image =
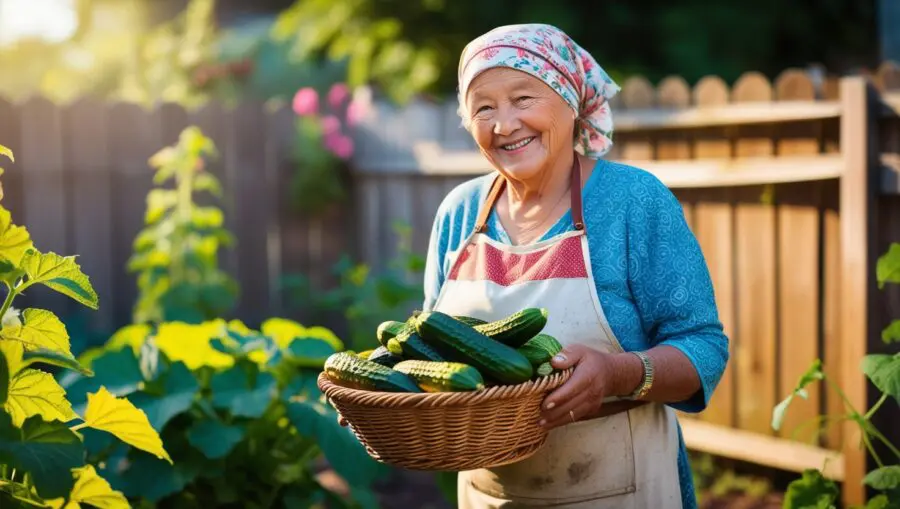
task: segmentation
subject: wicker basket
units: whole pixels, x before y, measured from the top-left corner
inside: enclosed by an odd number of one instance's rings
[[[515,462],[533,455],[545,443],[547,431],[538,425],[540,418],[540,406],[545,396],[568,379],[572,368],[536,380],[514,385],[494,386],[475,392],[410,393],[375,392],[342,387],[332,383],[323,371],[318,378],[318,386],[347,423],[371,456],[379,461],[403,468],[417,470],[459,471],[497,466]]]

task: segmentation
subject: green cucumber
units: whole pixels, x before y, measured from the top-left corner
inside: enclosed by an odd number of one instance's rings
[[[487,321],[477,318],[461,315],[454,315],[453,317],[461,322],[471,326],[483,325],[488,323]]]
[[[394,365],[393,369],[407,375],[418,383],[419,387],[427,392],[448,392],[471,391],[479,390],[484,388],[484,379],[478,370],[471,366],[464,363],[420,360],[405,360]]]
[[[400,372],[374,362],[367,360],[348,352],[338,352],[329,356],[324,365],[324,370],[327,375],[335,384],[351,388],[366,390],[388,392],[423,392],[416,382],[408,376]]]
[[[389,320],[381,323],[376,330],[376,337],[379,343],[383,346],[387,346],[388,340],[395,337],[404,331],[412,329],[410,325],[406,323],[393,320]]]
[[[542,331],[546,325],[549,313],[543,308],[526,308],[500,320],[474,326],[475,330],[508,346],[518,348]]]
[[[385,346],[378,346],[367,358],[368,360],[388,367],[391,367],[403,360],[402,357],[394,354]]]
[[[538,366],[546,362],[549,362],[551,358],[562,350],[562,345],[553,337],[547,334],[541,333],[531,339],[525,344],[516,350],[527,357],[533,366]]]
[[[529,380],[533,374],[533,367],[525,356],[514,349],[479,332],[474,328],[465,324],[446,314],[438,311],[421,313],[415,320],[415,329],[425,341],[446,352],[452,361],[460,362],[473,366],[483,374],[502,383],[509,384],[517,384]]]
[[[389,340],[387,347],[390,352],[405,359],[414,360],[445,361],[450,360],[434,346],[423,340],[414,327],[410,329]]]

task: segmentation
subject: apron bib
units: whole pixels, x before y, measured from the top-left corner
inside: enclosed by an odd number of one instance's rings
[[[518,462],[498,467],[460,472],[458,478],[459,508],[482,509],[527,507],[643,509],[647,508],[680,509],[681,497],[677,465],[678,445],[677,426],[674,411],[665,405],[650,403],[626,411],[562,426],[550,431],[544,446],[532,456]],[[496,179],[480,212],[474,231],[457,253],[434,307],[441,312],[490,320],[500,319],[528,307],[544,307],[550,313],[544,332],[556,337],[563,346],[581,344],[603,352],[623,352],[622,348],[609,326],[596,292],[582,216],[580,164],[576,155],[572,173],[572,215],[576,230],[529,245],[511,246],[493,240],[484,233],[487,218],[505,183],[502,175]]]

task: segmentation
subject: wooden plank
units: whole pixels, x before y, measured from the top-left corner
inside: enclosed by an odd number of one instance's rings
[[[742,159],[703,159],[667,161],[635,159],[619,159],[624,163],[633,165],[654,173],[669,187],[683,188],[738,186],[771,183],[801,182],[832,179],[840,177],[844,166],[839,154],[829,155],[787,157],[760,156]],[[488,174],[492,169],[480,153],[471,151],[445,151],[436,143],[420,143],[415,148],[419,166],[415,168],[394,168],[396,173],[416,172],[424,175],[469,176]]]
[[[822,469],[825,477],[838,481],[845,480],[844,459],[842,453],[783,439],[695,420],[681,422],[682,430],[686,446],[690,449],[697,451],[799,473],[806,469]]]
[[[835,182],[825,186],[822,198],[823,242],[823,299],[822,320],[823,368],[828,375],[838,386],[842,386],[841,313],[842,292],[841,287],[841,231],[838,199],[839,183]],[[845,411],[844,404],[840,397],[832,391],[823,391],[826,415],[833,416],[842,415]],[[842,427],[838,422],[827,427],[825,444],[831,449],[842,450]]]
[[[79,255],[79,263],[84,273],[88,275],[100,301],[99,311],[88,313],[88,323],[96,330],[107,332],[113,330],[116,295],[115,290],[115,269],[110,263],[113,257],[112,175],[109,160],[109,136],[106,116],[96,114],[107,107],[103,102],[93,99],[81,99],[68,107],[65,112],[64,123],[70,142],[66,160],[70,166],[70,173],[78,177],[71,180],[69,186],[73,218],[77,218],[71,223],[72,251]]]
[[[778,397],[785,397],[791,392],[802,375],[819,355],[819,257],[820,247],[818,201],[819,183],[781,186],[776,191],[778,222],[778,335]],[[810,435],[814,441],[818,435],[818,427],[809,425],[820,413],[820,387],[816,385],[807,388],[808,399],[790,407],[778,435],[808,442]],[[814,155],[819,152],[818,124],[781,126],[777,146],[778,154],[783,156]],[[815,88],[806,73],[796,70],[787,70],[778,77],[775,86],[777,100],[815,100]]]
[[[640,110],[654,107],[655,92],[652,85],[647,79],[641,76],[635,76],[625,81],[619,94],[622,106],[625,110],[617,113],[614,121],[616,126],[616,157],[627,159],[651,160],[656,159],[652,139],[645,133],[637,132],[626,134],[627,130],[618,130],[621,115],[627,115],[627,110]]]
[[[733,358],[737,338],[735,334],[736,328],[734,270],[734,236],[732,207],[728,202],[727,190],[715,190],[718,199],[704,199],[695,206],[695,227],[697,239],[704,254],[713,284],[719,316],[724,328],[724,332],[729,339],[729,349]],[[710,400],[708,407],[701,415],[701,419],[708,422],[732,427],[735,422],[735,373],[734,362],[730,361],[727,365],[717,388]]]
[[[11,161],[4,156],[0,160],[0,165],[5,171],[1,178],[4,194],[2,201],[2,206],[10,211],[14,224],[27,226],[24,207],[23,174],[23,167],[20,163]],[[20,134],[20,121],[19,110],[16,105],[0,97],[0,143],[12,150],[18,162],[21,155]]]
[[[739,342],[735,349],[737,425],[740,429],[771,435],[770,419],[771,412],[776,403],[776,318],[776,221],[774,208],[762,200],[764,189],[747,188],[740,190],[735,219],[737,286],[739,290],[737,313]],[[738,80],[734,87],[732,100],[736,102],[762,102],[771,100],[771,87],[765,77],[757,73],[747,73]],[[735,141],[736,157],[752,158],[771,157],[774,145],[765,131],[755,129]]]
[[[876,289],[872,275],[877,257],[872,232],[876,231],[874,221],[875,193],[873,181],[870,177],[868,139],[875,135],[873,122],[869,119],[870,99],[867,81],[859,77],[849,77],[841,80],[841,99],[844,105],[841,127],[842,150],[847,163],[846,174],[841,180],[840,202],[841,206],[841,287],[842,291],[841,314],[842,357],[841,362],[843,369],[842,386],[850,404],[859,410],[868,407],[866,380],[859,369],[860,363],[875,332],[871,328]],[[847,481],[843,490],[843,499],[846,504],[862,504],[864,500],[864,486],[861,482],[867,470],[865,454],[859,448],[859,433],[852,421],[844,424],[843,439]]]
[[[694,224],[698,241],[704,253],[713,283],[719,316],[725,334],[729,339],[730,359],[734,358],[735,345],[739,339],[736,335],[736,296],[735,287],[733,210],[728,189],[703,190],[704,198],[694,209]],[[701,420],[726,426],[735,426],[735,373],[734,362],[730,361],[727,365],[717,388],[711,399],[707,408],[700,416]],[[729,99],[729,90],[724,81],[717,77],[704,77],[694,88],[694,101],[698,108],[708,108],[726,104]],[[731,142],[717,134],[698,132],[694,139],[696,159],[730,158]]]
[[[660,108],[683,109],[690,106],[691,98],[691,92],[687,83],[683,78],[676,76],[670,76],[663,80],[659,86],[656,101]],[[683,131],[662,133],[657,142],[657,158],[667,160],[682,160],[691,158],[691,144],[689,135]]]
[[[257,324],[268,317],[270,290],[268,259],[269,259],[268,229],[273,212],[270,206],[273,202],[265,170],[266,161],[263,148],[266,142],[267,124],[261,105],[255,102],[244,102],[228,113],[226,126],[228,150],[225,173],[228,177],[228,183],[234,186],[234,215],[231,219],[238,236],[236,249],[237,257],[237,270],[235,276],[241,284],[241,292],[236,312],[249,323]]]
[[[149,112],[134,104],[128,103],[116,103],[107,108],[107,121],[109,136],[109,160],[113,169],[112,192],[113,200],[112,213],[114,233],[112,265],[117,272],[116,305],[116,316],[121,325],[131,320],[132,312],[137,296],[136,274],[127,271],[127,263],[132,254],[133,241],[143,227],[147,194],[153,186],[152,180],[154,173],[147,160],[162,147],[159,110]]]
[[[21,137],[20,148],[16,154],[17,163],[28,170],[23,171],[24,189],[24,205],[26,224],[36,248],[42,252],[54,252],[65,256],[72,252],[68,239],[70,217],[67,202],[65,166],[65,141],[62,125],[62,113],[58,106],[43,98],[35,97],[20,106]],[[60,315],[66,315],[74,306],[68,298],[57,292],[42,289],[30,294],[40,298],[40,306]],[[80,254],[92,256],[89,252]],[[25,302],[31,302],[29,295]]]
[[[762,102],[744,105],[732,104],[716,107],[711,107],[667,110],[654,108],[630,109],[617,114],[615,118],[616,133],[628,133],[640,131],[659,130],[691,129],[714,126],[734,126],[756,124],[771,124],[800,121],[834,119],[839,118],[841,114],[841,103],[826,101],[813,103],[806,101],[780,103]]]

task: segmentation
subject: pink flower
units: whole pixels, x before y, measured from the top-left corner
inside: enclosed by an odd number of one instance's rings
[[[346,120],[348,125],[353,126],[362,121],[370,113],[370,97],[364,93],[355,94],[353,99],[348,106],[346,114]]]
[[[323,132],[326,136],[330,134],[338,132],[340,128],[340,121],[336,116],[332,115],[328,115],[322,118],[321,124]]]
[[[336,156],[345,160],[352,156],[354,148],[352,139],[344,135],[337,133],[331,133],[325,136],[324,146]]]
[[[335,83],[328,92],[327,99],[330,106],[334,109],[339,109],[350,96],[349,89],[345,83]]]
[[[293,101],[293,111],[299,116],[303,116],[314,115],[318,110],[318,94],[312,87],[303,87],[295,95]]]

